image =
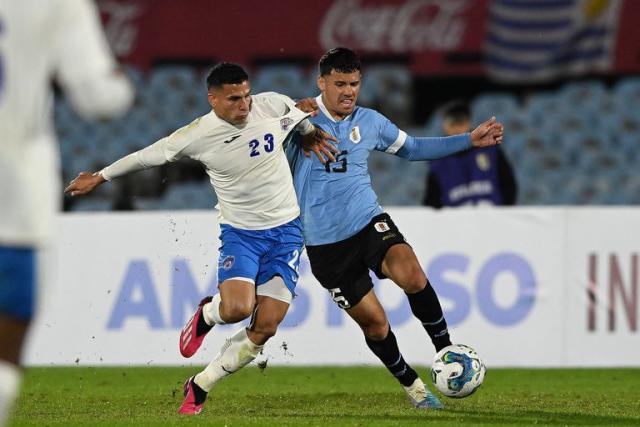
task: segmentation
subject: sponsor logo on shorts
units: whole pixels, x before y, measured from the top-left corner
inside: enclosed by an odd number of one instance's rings
[[[390,228],[386,222],[378,222],[374,224],[374,227],[378,232],[383,233],[390,230]]]
[[[383,236],[382,240],[384,241],[388,239],[393,238],[397,236],[397,234],[392,232],[393,233],[386,234],[388,235]]]
[[[294,122],[294,120],[288,117],[286,117],[282,119],[281,118],[280,123],[282,130],[289,130],[289,128]]]
[[[235,262],[235,257],[231,255],[228,256],[223,259],[222,264],[222,266],[224,270],[228,270],[232,268]]]

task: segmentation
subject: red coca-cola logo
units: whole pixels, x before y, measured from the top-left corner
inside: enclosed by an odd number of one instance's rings
[[[142,13],[142,6],[137,2],[124,3],[120,1],[108,0],[103,0],[98,3],[100,11],[103,16],[103,22],[105,33],[114,54],[118,57],[126,57],[130,55],[135,48],[135,44],[138,34],[138,30],[136,20]]]
[[[410,0],[397,4],[365,4],[360,0],[338,0],[332,4],[324,17],[320,30],[320,40],[324,50],[339,46],[346,46],[357,50],[398,53],[413,53],[428,50],[443,51],[454,50],[461,47],[462,37],[469,23],[463,14],[471,5],[471,0]]]

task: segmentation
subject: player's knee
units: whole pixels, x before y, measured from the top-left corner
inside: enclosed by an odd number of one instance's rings
[[[377,341],[383,340],[387,335],[389,329],[387,320],[383,317],[372,322],[366,324],[362,326],[363,331],[367,338],[372,340]]]
[[[228,301],[224,300],[221,304],[220,308],[220,312],[221,316],[225,322],[229,323],[233,323],[241,321],[247,318],[252,315],[254,309],[254,305],[252,301]]]
[[[414,293],[421,291],[424,287],[427,281],[426,275],[418,263],[406,268],[405,273],[399,283],[398,283],[403,290],[409,294]]]

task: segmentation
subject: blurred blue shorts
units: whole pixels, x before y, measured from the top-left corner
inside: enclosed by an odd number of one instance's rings
[[[29,320],[33,317],[34,305],[35,283],[35,252],[33,249],[15,248],[0,246],[0,312],[1,314],[25,320]]]

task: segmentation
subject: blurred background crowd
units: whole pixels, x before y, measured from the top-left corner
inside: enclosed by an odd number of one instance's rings
[[[131,152],[148,145],[209,111],[204,81],[209,65],[222,60],[237,62],[249,69],[253,92],[276,91],[297,98],[316,96],[316,63],[323,50],[340,45],[354,49],[364,60],[363,82],[358,104],[379,110],[409,134],[416,136],[443,136],[443,106],[455,99],[469,106],[472,126],[493,115],[505,124],[506,134],[502,150],[517,183],[516,205],[615,205],[640,203],[640,32],[640,2],[625,0],[410,0],[399,1],[321,0],[301,9],[295,0],[283,0],[276,6],[253,1],[249,6],[198,0],[181,1],[179,10],[170,0],[101,0],[97,1],[111,45],[136,87],[137,97],[134,108],[122,119],[90,125],[74,114],[64,97],[55,98],[55,122],[61,145],[63,178],[68,181],[84,170],[95,171]],[[215,196],[200,164],[183,161],[123,178],[85,198],[65,199],[65,210],[207,209],[215,206]],[[382,153],[374,153],[369,163],[373,181],[382,205],[421,205],[427,198],[429,162],[410,162]]]

